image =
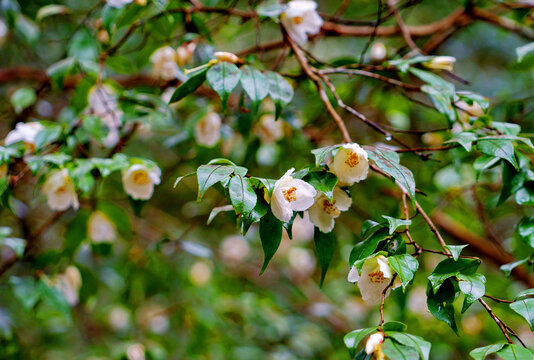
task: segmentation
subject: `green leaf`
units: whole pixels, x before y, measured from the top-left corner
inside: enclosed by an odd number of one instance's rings
[[[388,257],[388,261],[390,265],[396,272],[400,278],[402,282],[403,291],[412,280],[417,272],[418,267],[418,263],[416,259],[412,256],[408,254],[404,254],[400,255],[396,255]]]
[[[529,259],[530,261],[530,256],[523,259],[510,263],[502,265],[500,268],[505,274],[505,276],[509,277],[511,272],[515,267],[528,263]]]
[[[524,297],[534,297],[534,288],[533,288],[522,291],[518,294],[515,299],[516,300],[520,299]]]
[[[500,343],[502,344],[496,344],[490,345],[483,347],[477,348],[471,351],[470,354],[471,357],[476,360],[481,360],[485,359],[488,355],[495,353],[503,348],[503,346],[507,345],[508,344],[504,344]]]
[[[20,302],[24,308],[29,309],[33,308],[39,299],[40,294],[37,288],[37,285],[34,279],[30,277],[18,277],[12,276],[9,281],[13,288],[13,292],[15,296]]]
[[[534,42],[532,42],[527,44],[516,48],[517,61],[520,62],[524,59],[523,58],[534,51]]]
[[[250,179],[254,179],[260,181],[268,192],[269,196],[271,196],[274,189],[274,186],[277,180],[273,179],[260,178],[256,177],[253,177]]]
[[[250,184],[247,178],[240,175],[236,175],[231,178],[229,185],[229,191],[230,199],[235,210],[236,214],[246,214],[250,212],[255,207],[257,200],[257,196]]]
[[[259,226],[260,239],[264,253],[264,262],[261,270],[260,275],[264,272],[268,265],[268,264],[276,252],[280,244],[282,235],[282,230],[283,226],[282,222],[275,217],[269,208],[266,215],[261,218]]]
[[[446,280],[435,294],[430,283],[427,289],[427,305],[429,310],[435,318],[448,324],[457,335],[458,331],[455,319],[455,310],[453,305],[456,295],[454,287],[451,280]]]
[[[206,75],[209,69],[210,68],[205,67],[200,71],[193,74],[189,76],[187,80],[178,87],[174,92],[170,99],[169,103],[173,103],[178,101],[188,95],[192,93],[203,84],[206,79]]]
[[[477,142],[477,146],[480,151],[485,154],[497,157],[505,160],[509,162],[519,171],[519,166],[516,160],[512,140],[490,139],[486,140],[480,140]]]
[[[10,97],[10,101],[16,113],[19,114],[25,109],[34,104],[37,98],[36,94],[34,89],[29,87],[23,87],[16,90]]]
[[[504,360],[526,360],[534,358],[534,351],[515,344],[507,344],[501,349],[496,354]]]
[[[38,281],[37,286],[39,290],[41,300],[59,313],[69,319],[70,319],[70,306],[62,293],[56,288],[48,284],[49,280],[41,279]]]
[[[486,279],[482,274],[476,273],[471,275],[458,274],[457,277],[460,291],[465,295],[463,306],[461,312],[464,313],[471,305],[473,303],[480,298],[485,294],[485,285]]]
[[[201,200],[205,192],[212,186],[221,181],[227,180],[234,171],[233,167],[221,165],[202,165],[197,169],[198,189],[198,194],[197,201]]]
[[[445,80],[439,76],[431,72],[416,68],[411,67],[408,71],[419,78],[426,83],[434,88],[439,90],[449,96],[453,96],[455,92],[455,88],[453,84]]]
[[[389,321],[391,322],[387,322],[382,325],[382,330],[385,332],[402,332],[406,331],[407,327],[404,323],[396,321]]]
[[[384,227],[384,225],[375,221],[369,219],[369,220],[364,221],[363,225],[362,223],[361,237],[364,238],[370,235],[380,229]]]
[[[47,125],[41,130],[36,134],[35,140],[35,147],[38,149],[45,145],[53,142],[57,140],[61,136],[63,128],[59,125],[55,124],[50,124],[52,125]]]
[[[81,244],[87,237],[87,224],[90,214],[89,210],[83,209],[78,211],[72,221],[67,225],[65,233],[65,239],[63,249],[63,254],[71,258],[72,258]]]
[[[364,259],[373,254],[377,247],[379,242],[387,238],[388,237],[388,233],[386,229],[380,229],[369,237],[369,238],[355,245],[350,254],[349,261],[350,265],[353,265],[356,261]]]
[[[278,18],[287,8],[287,4],[269,3],[267,4],[262,4],[256,8],[256,11],[259,16],[261,16],[273,18]]]
[[[415,348],[419,354],[419,357],[424,360],[428,360],[430,352],[431,347],[431,343],[426,341],[422,338],[414,335],[402,332],[390,331],[386,334],[391,337],[401,344]]]
[[[275,116],[277,119],[280,115],[284,107],[292,100],[293,96],[293,89],[291,85],[280,75],[275,72],[269,71],[265,73],[267,81],[269,85],[269,95],[275,104]]]
[[[315,158],[315,164],[317,167],[325,163],[327,159],[331,156],[332,152],[342,146],[340,145],[332,145],[334,146],[330,146],[312,150],[311,153],[314,154]]]
[[[446,248],[451,252],[452,256],[452,258],[456,261],[458,260],[462,250],[469,245],[445,245],[445,249]]]
[[[40,22],[43,19],[50,16],[67,14],[71,11],[68,7],[61,5],[52,4],[50,5],[46,5],[40,8],[36,15],[36,21]]]
[[[484,112],[487,112],[489,108],[490,103],[488,98],[482,95],[468,91],[459,91],[455,94],[457,95],[459,99],[465,101],[467,104],[471,105],[476,102],[480,105]],[[491,124],[494,125],[495,121]]]
[[[389,234],[391,235],[395,232],[398,227],[403,226],[407,226],[411,224],[411,220],[409,220],[399,219],[384,215],[381,216],[386,219],[389,225]]]
[[[76,57],[77,59],[86,60],[97,61],[99,54],[99,50],[97,41],[95,37],[88,28],[82,27],[73,35],[68,44],[67,49],[69,57]]]
[[[410,346],[406,346],[390,338],[387,338],[382,345],[382,349],[387,358],[391,360],[411,360],[419,358],[419,354],[415,348]]]
[[[480,259],[461,258],[457,260],[451,259],[450,258],[442,261],[438,264],[432,273],[428,278],[429,279],[433,289],[435,293],[446,280],[459,274],[470,275],[476,272],[476,270],[480,264]]]
[[[218,214],[222,212],[232,211],[233,210],[233,206],[231,205],[223,205],[225,206],[216,207],[212,209],[208,218],[207,222],[208,226]]]
[[[252,224],[258,222],[265,215],[266,215],[269,208],[268,204],[260,198],[257,202],[255,207],[250,213],[245,215],[238,218],[238,224],[240,228],[242,235],[246,235],[249,229]]]
[[[19,238],[10,237],[6,237],[4,238],[0,238],[0,245],[6,246],[8,247],[15,252],[15,253],[19,258],[23,256],[25,248],[26,248],[26,240]]]
[[[244,90],[251,100],[255,107],[260,102],[268,95],[269,91],[268,84],[263,73],[256,69],[248,65],[241,68],[241,74],[240,81],[242,86]]]
[[[39,40],[40,36],[40,30],[36,23],[23,14],[17,14],[16,19],[15,28],[18,34],[27,43],[32,46],[35,46]]]
[[[427,95],[433,104],[437,111],[445,116],[451,125],[456,119],[456,113],[455,109],[452,104],[452,97],[444,92],[442,89],[427,85],[423,85],[420,90]]]
[[[303,179],[305,181],[314,187],[317,191],[321,192],[326,196],[328,200],[333,201],[333,191],[338,181],[337,176],[330,172],[322,171],[324,172],[314,171],[307,174]]]
[[[510,304],[510,308],[523,317],[528,323],[531,329],[534,330],[534,298],[526,298],[514,302]]]
[[[207,73],[207,80],[215,92],[217,92],[222,101],[223,111],[226,112],[228,98],[231,92],[232,92],[239,82],[240,76],[240,71],[237,66],[229,62],[221,61],[209,69]]]
[[[173,185],[174,189],[179,184],[181,180],[185,178],[196,174],[196,172],[194,172],[178,177],[175,181]]]
[[[399,163],[399,156],[396,152],[385,149],[376,148],[372,149],[366,149],[369,156],[381,170],[392,177],[400,186],[406,190],[412,199],[412,201],[415,201],[415,181],[412,172]]]
[[[322,287],[324,280],[326,274],[334,253],[335,243],[335,238],[333,232],[328,233],[324,233],[320,231],[316,226],[314,232],[314,241],[317,255],[321,269],[321,273],[320,286]]]
[[[532,248],[534,248],[534,217],[531,217],[527,218],[523,218],[517,227],[517,231],[522,240]]]
[[[365,328],[361,329],[354,330],[350,332],[344,336],[344,341],[345,345],[349,350],[353,357],[359,344],[361,340],[372,333],[377,332],[377,328]]]
[[[445,142],[446,143],[458,142],[467,152],[471,152],[473,142],[477,140],[477,136],[473,133],[469,132],[463,132],[459,134],[456,137]]]

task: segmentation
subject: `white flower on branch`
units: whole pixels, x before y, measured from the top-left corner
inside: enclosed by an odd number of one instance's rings
[[[131,196],[133,199],[142,200],[147,200],[151,198],[154,190],[154,186],[160,183],[161,170],[157,167],[150,169],[145,165],[140,164],[134,164],[124,171],[123,170],[122,179],[123,186],[127,194]]]
[[[156,50],[150,58],[153,68],[153,74],[157,77],[167,81],[175,79],[179,75],[178,58],[178,54],[173,48],[169,46],[165,46]]]
[[[332,164],[330,166],[330,170],[338,177],[340,186],[349,186],[362,180],[364,180],[367,176],[369,168],[369,164],[367,152],[356,143],[351,143],[342,145],[334,157]]]
[[[110,242],[114,241],[117,237],[116,227],[110,220],[107,215],[100,211],[94,211],[89,218],[87,227],[89,238],[95,243]]]
[[[106,0],[106,3],[110,6],[116,8],[120,8],[134,1],[132,0]]]
[[[456,62],[456,58],[455,58],[451,56],[437,56],[432,58],[428,61],[423,63],[424,66],[429,69],[436,70],[442,70],[453,71],[454,63]]]
[[[333,199],[331,203],[323,193],[319,193],[316,197],[314,203],[308,210],[311,222],[323,232],[328,233],[332,231],[334,227],[336,218],[340,216],[341,212],[349,209],[352,203],[352,199],[348,196],[346,192],[335,186],[333,193]]]
[[[295,179],[290,175],[294,172],[294,168],[291,168],[275,183],[271,199],[270,199],[272,214],[284,223],[290,221],[294,211],[302,211],[306,210],[312,206],[317,192],[311,185],[300,179]]]
[[[79,208],[79,203],[77,195],[75,191],[73,182],[66,169],[62,169],[60,170],[53,170],[48,176],[43,185],[43,191],[47,197],[47,204],[52,210],[63,211],[71,206],[76,210]]]
[[[266,114],[261,117],[258,124],[256,128],[256,132],[260,138],[261,144],[270,144],[274,143],[282,138],[284,134],[283,127],[283,121],[275,119],[274,115],[270,114]]]
[[[178,65],[183,68],[184,66],[192,60],[195,48],[196,48],[196,44],[193,42],[188,42],[190,43],[185,43],[180,46],[176,49],[176,60]]]
[[[119,140],[119,132],[118,130],[121,124],[121,118],[123,114],[122,110],[118,107],[118,99],[112,87],[108,85],[97,85],[92,88],[89,93],[88,98],[89,112],[93,115],[98,116],[104,125],[106,125],[109,131],[106,137],[103,141],[104,146],[109,147],[115,146]]]
[[[378,360],[379,359],[385,359],[384,355],[382,351],[381,346],[384,341],[384,335],[382,332],[378,332],[369,336],[365,346],[365,350],[366,354],[374,354],[374,358]]]
[[[9,132],[5,139],[5,145],[8,145],[22,141],[25,144],[27,151],[32,152],[35,150],[35,141],[37,134],[45,128],[38,122],[31,122],[27,123],[17,123],[15,129]]]
[[[65,272],[60,274],[56,276],[53,282],[55,286],[62,294],[66,300],[69,305],[74,306],[78,304],[79,300],[79,291],[82,284],[82,280],[81,275],[78,269],[74,266],[68,266],[65,270]]]
[[[281,22],[291,38],[300,45],[306,43],[309,35],[314,35],[319,33],[322,25],[323,25],[323,20],[316,11],[317,5],[316,1],[295,0],[289,2],[287,9],[284,13],[281,14]]]
[[[214,112],[210,112],[205,116],[198,122],[196,124],[194,129],[195,139],[197,143],[208,147],[212,147],[219,141],[220,137],[220,133],[222,122],[220,116]]]
[[[363,300],[370,304],[380,303],[383,292],[390,283],[395,273],[389,264],[388,259],[382,255],[378,255],[365,260],[360,274],[355,266],[352,267],[348,275],[348,282],[357,283],[360,290]],[[394,289],[401,285],[400,277],[396,277],[394,282],[390,288],[386,291],[385,298],[389,295],[391,289]]]

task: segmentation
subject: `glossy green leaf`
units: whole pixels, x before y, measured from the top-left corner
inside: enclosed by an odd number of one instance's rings
[[[198,189],[198,195],[197,200],[201,200],[205,192],[212,186],[219,182],[229,179],[230,176],[234,171],[233,167],[221,165],[202,165],[197,169]]]
[[[291,85],[280,75],[278,73],[269,71],[265,73],[266,78],[269,85],[269,95],[275,104],[275,115],[277,119],[279,117],[283,109],[286,105],[290,103],[293,97],[293,89]]]
[[[359,343],[367,336],[372,333],[377,332],[377,328],[366,328],[362,329],[353,330],[344,336],[344,341],[345,345],[350,351],[353,357],[355,353]]]
[[[62,5],[50,4],[51,5],[46,5],[40,8],[36,15],[36,20],[39,22],[43,20],[45,18],[50,16],[67,14],[71,10],[67,7]]]
[[[507,344],[501,349],[496,354],[504,360],[526,360],[534,358],[534,351],[530,349],[522,347],[523,346],[512,344]]]
[[[168,103],[173,103],[178,101],[182,99],[186,96],[192,93],[203,84],[206,79],[207,73],[209,69],[206,67],[201,70],[190,75],[187,80],[183,83],[175,90],[170,99]]]
[[[517,231],[522,240],[532,248],[534,248],[534,217],[530,217],[528,218],[523,218],[519,224],[517,226]]]
[[[232,92],[239,82],[241,73],[238,67],[230,62],[221,61],[209,69],[207,73],[207,80],[215,92],[217,92],[222,101],[223,111],[226,112],[228,98],[231,92]]]
[[[486,358],[487,356],[495,353],[503,348],[503,347],[508,344],[492,344],[494,345],[490,345],[483,347],[477,348],[471,351],[470,354],[471,357],[476,360],[482,360]]]
[[[464,248],[468,246],[469,245],[445,245],[445,249],[446,248],[451,252],[452,256],[452,258],[456,261],[459,259],[461,252]]]
[[[231,179],[229,185],[229,191],[230,199],[235,210],[236,214],[246,214],[250,212],[255,207],[257,200],[257,196],[250,184],[247,178],[240,175],[234,175]]]
[[[63,294],[55,287],[48,283],[49,280],[41,279],[37,282],[37,286],[39,290],[42,301],[48,305],[53,309],[65,317],[70,319],[70,306]]]
[[[513,144],[511,140],[491,139],[486,140],[481,140],[477,142],[477,147],[482,153],[506,160],[515,167],[515,168],[519,170],[519,166],[515,156]]]
[[[446,259],[440,262],[436,267],[432,273],[428,278],[431,282],[434,292],[437,291],[444,282],[446,280],[459,274],[470,275],[476,272],[476,270],[480,264],[480,259],[461,258],[457,260],[451,259]]]
[[[256,104],[263,100],[269,93],[269,85],[263,73],[256,69],[248,65],[241,68],[241,74],[240,81],[243,88],[246,93],[251,100],[253,104]]]
[[[25,109],[34,104],[37,98],[36,94],[34,89],[29,87],[23,87],[18,89],[11,95],[10,100],[11,103],[14,108],[16,113],[21,113]]]
[[[394,218],[386,215],[382,215],[382,217],[386,219],[388,223],[389,230],[389,234],[391,235],[396,231],[398,227],[402,226],[406,226],[411,224],[411,220],[407,220]]]
[[[260,239],[264,253],[264,262],[261,270],[260,275],[264,272],[268,265],[270,261],[276,252],[280,244],[282,235],[282,230],[283,226],[282,222],[273,215],[270,209],[266,212],[266,215],[261,218],[259,226]]]
[[[396,255],[388,257],[388,261],[390,265],[400,278],[401,280],[403,289],[405,289],[414,277],[417,271],[419,265],[417,260],[412,256],[408,254],[403,254],[401,255]]]
[[[523,317],[528,323],[531,329],[534,330],[534,298],[526,298],[524,299],[518,300],[510,304],[510,308]]]
[[[330,157],[333,151],[334,151],[340,147],[342,145],[332,145],[334,146],[329,146],[312,150],[311,152],[315,157],[315,165],[318,166],[325,163]]]
[[[510,275],[512,270],[518,266],[525,264],[530,260],[530,257],[526,257],[526,258],[510,263],[502,265],[500,268],[505,274],[508,278]]]
[[[430,355],[431,343],[426,341],[422,338],[418,336],[413,335],[402,332],[392,331],[388,331],[387,334],[398,342],[406,346],[412,347],[416,349],[419,355],[420,359],[424,360],[428,360]]]
[[[455,310],[453,304],[456,297],[455,290],[451,280],[447,279],[440,287],[437,292],[434,292],[430,283],[427,289],[427,305],[429,310],[435,318],[444,322],[449,325],[454,332],[458,333],[455,317]]]
[[[326,274],[333,256],[334,252],[335,244],[335,237],[333,232],[328,233],[324,233],[320,231],[316,226],[314,232],[314,241],[317,255],[321,269],[321,273],[320,286],[322,286]]]
[[[460,290],[465,296],[463,306],[461,312],[464,313],[470,306],[474,302],[480,298],[485,294],[485,285],[486,279],[482,274],[476,273],[471,275],[458,274],[457,278],[459,281],[458,285]]]
[[[385,332],[395,332],[402,332],[406,331],[407,327],[407,325],[401,322],[397,321],[391,321],[384,323],[382,326],[382,330]]]
[[[387,338],[382,345],[382,349],[387,358],[391,360],[409,360],[418,359],[419,355],[417,351],[414,347],[408,346],[391,339],[392,338]]]
[[[305,176],[303,180],[313,186],[317,191],[322,192],[331,202],[333,199],[333,191],[338,181],[337,177],[333,173],[324,171],[325,172],[321,172],[314,171],[309,173]]]
[[[222,206],[213,208],[209,215],[207,222],[208,226],[218,214],[222,212],[226,212],[231,211],[234,209],[232,205],[226,205]]]
[[[380,241],[384,240],[388,237],[388,233],[386,229],[380,229],[380,230],[371,235],[369,238],[355,245],[350,254],[349,262],[352,266],[356,261],[364,259],[373,254],[377,247]]]

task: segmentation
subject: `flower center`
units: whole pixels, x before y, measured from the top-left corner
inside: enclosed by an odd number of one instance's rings
[[[331,204],[328,199],[324,199],[322,203],[323,211],[328,214],[331,215],[339,215],[340,213],[337,207],[336,205],[335,207],[336,201],[337,200],[333,200]]]
[[[297,188],[293,186],[293,187],[290,188],[282,191],[284,197],[288,202],[292,202],[297,200],[296,194]]]
[[[359,157],[355,152],[351,151],[350,150],[347,154],[347,158],[345,161],[346,164],[352,168],[359,164]]]
[[[151,182],[150,181],[150,180],[147,173],[146,172],[142,170],[138,170],[133,173],[132,178],[133,182],[137,185],[145,185]]]
[[[65,185],[60,186],[62,187],[57,188],[56,193],[57,194],[62,194],[67,192],[67,186]]]
[[[295,16],[297,17],[293,17],[292,20],[295,25],[297,25],[301,24],[304,20],[304,18],[299,16]]]
[[[376,270],[376,271],[369,273],[368,275],[372,283],[383,283],[385,279],[383,274],[380,270]]]

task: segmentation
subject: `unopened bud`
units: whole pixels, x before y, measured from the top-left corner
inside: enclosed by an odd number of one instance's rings
[[[109,35],[107,31],[103,29],[102,29],[98,31],[97,36],[98,41],[99,41],[104,44],[109,42]]]
[[[387,55],[387,49],[385,45],[381,42],[376,42],[372,45],[370,53],[372,62],[378,63],[383,62]]]
[[[429,69],[438,70],[443,70],[452,71],[453,69],[454,63],[456,62],[456,58],[455,58],[451,56],[437,56],[435,57],[434,57],[428,61],[423,63],[424,66]]]
[[[232,53],[228,52],[215,52],[214,55],[219,61],[224,61],[229,62],[235,64],[242,64],[243,62],[239,57]]]

